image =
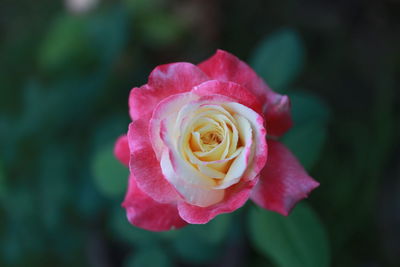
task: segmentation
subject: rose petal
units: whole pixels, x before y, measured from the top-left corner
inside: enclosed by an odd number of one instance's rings
[[[135,120],[143,117],[149,119],[150,119],[153,111],[158,103],[162,100],[171,95],[190,91],[195,86],[209,79],[198,67],[193,64],[182,62],[181,62],[157,66],[151,73],[147,84],[139,88],[132,89],[129,98],[130,114],[132,119]]]
[[[285,133],[291,128],[293,124],[291,116],[291,105],[288,96],[276,94],[271,101],[271,106],[270,104],[266,113],[265,112],[265,117],[267,128],[268,135],[273,136],[277,136],[277,137],[281,136]]]
[[[126,210],[128,219],[130,223],[141,228],[152,231],[163,231],[180,228],[188,224],[180,218],[175,204],[162,204],[155,201],[140,190],[137,185],[134,176],[130,176],[128,190],[122,205]]]
[[[198,97],[191,93],[183,93],[179,94],[173,95],[162,100],[157,106],[154,111],[151,119],[149,125],[149,134],[153,148],[158,160],[160,160],[163,149],[164,146],[160,136],[161,128],[161,121],[168,117],[175,117],[176,115],[182,107],[189,102],[197,99]]]
[[[148,139],[148,131],[147,126],[143,120],[138,120],[129,124],[128,139],[131,153],[130,166],[130,171],[135,176],[138,187],[145,193],[158,202],[163,203],[169,203],[174,202],[179,199],[179,196],[174,188],[164,177],[161,171],[160,163],[159,163]]]
[[[207,207],[200,207],[196,206],[183,202],[178,202],[178,208],[179,214],[183,219],[189,223],[196,224],[205,224],[219,214],[231,212],[241,207],[248,199],[251,191],[253,187],[257,182],[258,178],[253,179],[253,180],[245,182],[241,182],[225,190],[225,196],[224,200],[217,204]]]
[[[257,176],[264,167],[267,160],[268,152],[268,148],[266,140],[266,131],[264,127],[264,121],[262,117],[258,114],[252,110],[240,104],[236,103],[228,103],[225,108],[230,109],[235,113],[247,119],[250,123],[252,127],[253,139],[253,145],[254,149],[250,150],[248,148],[246,158],[249,165],[244,175],[244,179],[252,179]]]
[[[193,205],[205,207],[220,202],[224,197],[224,190],[215,190],[211,188],[217,183],[213,179],[204,175],[192,166],[189,162],[184,159],[173,143],[171,139],[172,138],[167,131],[165,124],[165,120],[163,120],[161,126],[161,137],[165,145],[164,151],[161,158],[161,168],[164,176],[174,187],[180,194],[181,197],[187,202]]]
[[[257,112],[262,114],[262,108],[260,103],[254,94],[252,93],[246,88],[237,83],[231,82],[227,82],[215,80],[210,80],[199,85],[193,88],[192,92],[200,96],[215,94],[223,95],[229,97],[246,106],[251,108]]]
[[[129,167],[130,153],[127,135],[122,135],[124,136],[120,136],[117,140],[114,147],[114,154],[119,161],[123,164]]]
[[[292,153],[282,144],[276,141],[268,140],[268,147],[269,151],[267,163],[260,175],[260,181],[254,189],[251,197],[253,201],[263,208],[278,212],[283,215],[288,215],[297,202],[307,197],[312,190],[319,186],[319,183],[312,179],[307,173]]]
[[[233,161],[227,173],[225,178],[216,188],[220,189],[224,189],[236,183],[241,179],[244,178],[243,175],[246,170],[249,166],[248,162],[252,147],[253,147],[253,139],[252,141],[253,136],[252,129],[250,124],[246,119],[239,115],[235,114],[235,118],[239,126],[238,128],[240,137],[243,145],[244,143],[244,148],[241,152]]]
[[[288,100],[287,96],[283,96],[272,91],[258,75],[246,64],[233,55],[223,50],[217,50],[217,52],[210,58],[198,65],[210,78],[222,81],[233,82],[237,83],[248,89],[251,93],[255,95],[260,103],[263,103],[262,110],[265,115],[268,134],[272,136],[281,136],[292,126],[292,122],[290,112],[290,103]]]

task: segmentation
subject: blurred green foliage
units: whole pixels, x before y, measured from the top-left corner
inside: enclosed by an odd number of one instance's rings
[[[106,146],[97,152],[93,160],[92,167],[92,171],[94,179],[95,184],[100,192],[105,195],[114,196],[122,196],[126,189],[126,181],[129,174],[128,168],[120,163],[115,157],[113,152],[114,144],[112,143]]]
[[[398,73],[400,67],[398,18],[394,1],[363,2],[353,1],[330,3],[329,7],[317,1],[270,1],[255,0],[251,5],[242,1],[187,1],[145,0],[101,1],[90,11],[75,14],[59,1],[44,0],[40,2],[4,0],[0,7],[0,266],[398,266],[400,207],[392,195],[399,195],[399,122]],[[112,146],[117,137],[126,132],[129,121],[127,102],[130,88],[144,84],[151,69],[157,65],[175,61],[201,62],[218,48],[225,49],[248,61],[273,89],[290,96],[295,127],[281,139],[290,148],[321,186],[287,218],[249,204],[232,214],[221,215],[206,225],[191,225],[183,229],[162,233],[154,233],[131,227],[121,206],[129,172],[112,156]]]
[[[328,125],[330,117],[330,110],[324,102],[316,96],[309,93],[299,91],[288,92],[291,101],[294,125],[291,131],[290,131],[283,137],[283,141],[299,159],[303,166],[308,170],[312,170],[312,167],[317,163],[324,144],[327,138],[328,132]]]
[[[273,212],[261,210],[260,208],[252,208],[249,215],[248,227],[250,235],[255,247],[262,253],[271,258],[278,266],[287,267],[295,266],[320,267],[330,266],[330,250],[327,236],[323,228],[321,223],[311,208],[304,203],[300,203],[295,209],[287,218]]]
[[[264,80],[268,81],[268,84],[278,92],[282,92],[290,86],[290,84],[299,75],[303,68],[304,64],[305,52],[304,45],[301,38],[297,32],[291,29],[286,28],[270,34],[256,47],[251,57],[250,62],[253,67]]]

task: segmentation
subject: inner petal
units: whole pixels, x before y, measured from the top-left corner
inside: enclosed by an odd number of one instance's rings
[[[178,144],[178,149],[188,163],[198,171],[204,175],[215,180],[218,184],[214,187],[223,186],[229,172],[229,180],[235,180],[237,174],[241,172],[237,167],[233,168],[236,175],[232,175],[232,164],[237,166],[236,158],[241,155],[246,141],[247,134],[242,131],[243,122],[237,120],[236,114],[232,114],[222,106],[210,105],[201,105],[197,110],[193,110],[193,113],[189,114],[181,118],[182,123],[179,128],[183,134],[179,139],[181,140]],[[181,112],[180,116],[184,115]]]
[[[192,150],[193,151],[204,151],[205,149],[202,142],[200,138],[200,133],[198,132],[192,132],[191,135],[192,135],[190,139],[190,147]]]

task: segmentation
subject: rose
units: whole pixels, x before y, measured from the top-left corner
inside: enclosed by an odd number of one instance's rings
[[[156,67],[149,76],[148,83],[139,88],[132,89],[129,99],[130,114],[132,119],[127,135],[119,138],[116,143],[115,150],[116,157],[130,168],[129,186],[123,205],[126,209],[128,220],[134,225],[148,230],[159,231],[182,227],[188,223],[206,223],[218,214],[231,212],[239,208],[250,198],[261,207],[287,215],[296,203],[307,196],[319,184],[310,177],[289,150],[276,139],[285,133],[292,125],[289,99],[272,91],[256,74],[250,67],[234,56],[219,49],[216,54],[209,59],[196,66],[189,63],[173,63]]]

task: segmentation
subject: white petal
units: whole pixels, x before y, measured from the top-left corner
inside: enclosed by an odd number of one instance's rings
[[[163,149],[163,143],[160,137],[160,133],[161,121],[167,118],[176,118],[174,114],[177,114],[181,108],[189,102],[194,100],[198,98],[194,94],[188,93],[179,94],[173,95],[161,101],[154,110],[153,115],[149,123],[149,131],[150,139],[158,160],[160,160]],[[169,124],[174,124],[174,121],[170,120]]]
[[[224,105],[226,109],[247,119],[250,123],[253,130],[253,142],[254,142],[252,151],[249,158],[249,165],[244,175],[244,179],[249,180],[254,179],[259,173],[264,165],[254,161],[255,153],[257,153],[257,157],[264,157],[267,153],[267,147],[265,141],[266,135],[266,131],[264,127],[264,121],[262,117],[251,109],[243,105],[236,103],[231,102]]]
[[[207,189],[196,186],[194,184],[188,183],[186,179],[179,174],[175,172],[170,159],[168,151],[162,154],[161,161],[161,167],[163,174],[167,180],[171,182],[171,183],[187,202],[190,204],[202,207],[206,207],[215,204],[219,202],[224,198],[225,192],[224,190]]]

